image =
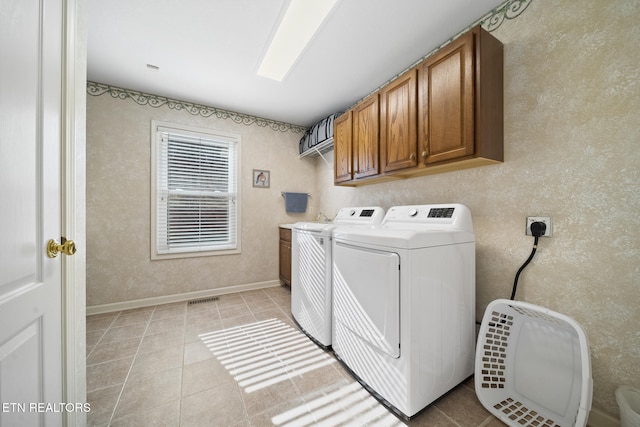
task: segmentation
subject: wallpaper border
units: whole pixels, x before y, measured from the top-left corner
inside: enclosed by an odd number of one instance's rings
[[[268,127],[275,131],[299,133],[303,133],[308,129],[300,126],[221,109],[137,91],[95,82],[87,81],[87,93],[92,96],[100,96],[108,93],[111,97],[124,100],[129,99],[140,105],[147,105],[157,109],[164,106],[177,111],[185,111],[193,115],[205,117],[215,116],[220,119],[231,120],[238,124],[242,124],[246,126],[256,125],[262,127]],[[505,20],[514,19],[524,12],[533,0],[507,0],[506,2],[491,11],[462,31],[439,46],[376,89],[377,90],[396,79],[400,75],[428,57],[478,24],[490,32],[500,27]]]
[[[534,0],[507,0],[499,6],[495,8],[452,37],[447,40],[392,77],[384,83],[349,107],[345,111],[352,108],[364,99],[392,82],[400,76],[426,59],[474,27],[480,24],[487,31],[492,32],[498,28],[507,20],[513,19],[521,15]]]
[[[487,31],[491,32],[500,27],[505,20],[514,19],[524,12],[533,0],[509,0],[490,12],[470,27],[470,28],[478,24],[482,25]]]
[[[479,25],[489,32],[492,32],[497,29],[507,20],[515,19],[522,14],[534,0],[507,0],[502,4],[495,8],[449,39],[428,53],[413,64],[407,70],[411,68],[435,53],[446,45],[460,37],[474,27]]]
[[[246,126],[256,125],[262,127],[268,127],[275,131],[285,132],[289,131],[295,133],[304,133],[307,128],[300,126],[235,112],[213,107],[202,105],[165,97],[95,82],[87,81],[87,93],[92,96],[99,96],[107,94],[114,98],[125,100],[129,99],[140,105],[147,105],[154,108],[159,108],[164,106],[177,111],[185,111],[193,115],[205,117],[210,117],[214,116],[220,119],[231,120],[238,124],[242,124]]]

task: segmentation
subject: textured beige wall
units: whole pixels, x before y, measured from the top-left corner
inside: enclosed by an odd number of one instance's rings
[[[477,319],[481,318],[487,303],[498,298],[509,298],[516,271],[529,255],[534,239],[524,235],[526,215],[550,215],[553,221],[553,238],[541,238],[535,259],[520,276],[517,299],[540,305],[571,316],[585,327],[590,341],[594,387],[594,406],[615,416],[619,413],[614,394],[617,386],[624,383],[640,388],[640,62],[640,4],[637,0],[615,1],[564,1],[536,0],[516,19],[504,22],[493,34],[503,42],[505,55],[505,163],[498,165],[357,188],[333,188],[331,171],[318,161],[319,188],[323,189],[319,207],[333,213],[342,206],[376,203],[386,208],[394,205],[457,202],[465,203],[472,211],[477,242]]]
[[[90,306],[232,286],[278,280],[278,224],[308,219],[310,215],[285,213],[282,191],[311,192],[309,212],[313,211],[315,187],[314,161],[298,159],[299,133],[275,131],[263,126],[238,124],[229,119],[207,118],[163,106],[159,108],[137,104],[130,99],[114,98],[107,93],[100,96],[87,96],[87,305]],[[150,123],[153,119],[237,133],[241,135],[241,239],[242,254],[234,255],[150,261]],[[266,169],[271,171],[270,188],[252,188],[252,169]]]
[[[518,18],[506,21],[492,33],[505,44],[505,160],[504,164],[358,188],[333,187],[332,170],[321,160],[298,160],[297,153],[298,134],[236,124],[229,120],[199,117],[162,107],[157,109],[104,95],[87,99],[87,293],[89,306],[278,279],[277,223],[295,222],[302,217],[285,215],[281,190],[312,192],[311,209],[333,215],[343,206],[376,204],[388,209],[392,205],[461,202],[472,210],[477,241],[477,319],[492,299],[509,297],[514,275],[531,251],[532,238],[524,235],[526,215],[551,215],[554,222],[553,238],[541,239],[536,257],[520,277],[517,299],[544,306],[569,315],[583,325],[589,335],[594,383],[594,406],[617,417],[618,410],[614,395],[617,385],[626,384],[640,388],[640,151],[639,147],[640,75],[640,3],[636,0],[602,1],[534,0]],[[151,119],[190,124],[242,134],[242,255],[151,262],[149,258],[149,132]],[[250,179],[252,168],[271,169],[271,189],[252,189]]]

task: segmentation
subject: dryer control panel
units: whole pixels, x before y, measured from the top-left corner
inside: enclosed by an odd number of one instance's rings
[[[441,228],[461,229],[472,232],[473,230],[470,210],[465,205],[459,204],[437,204],[433,205],[418,205],[396,206],[389,209],[382,223],[388,226],[394,224],[410,223],[415,224],[430,224],[437,225]]]
[[[444,208],[430,208],[427,216],[430,218],[452,218],[454,213],[455,209],[454,207],[448,207]]]

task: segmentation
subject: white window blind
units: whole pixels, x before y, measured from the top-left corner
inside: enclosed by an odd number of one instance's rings
[[[200,256],[207,252],[213,253],[235,251],[239,250],[238,239],[238,137],[213,133],[194,132],[190,130],[157,125],[155,143],[155,244],[155,255],[160,258],[164,255],[181,254],[186,257],[190,252]]]

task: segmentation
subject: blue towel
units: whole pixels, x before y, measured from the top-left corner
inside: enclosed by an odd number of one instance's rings
[[[306,212],[308,199],[308,193],[301,193],[285,192],[284,195],[286,212],[291,213],[302,213]]]

